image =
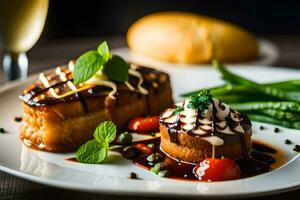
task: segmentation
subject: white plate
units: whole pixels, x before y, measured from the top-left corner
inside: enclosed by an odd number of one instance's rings
[[[110,162],[99,165],[89,165],[66,161],[65,158],[73,156],[73,153],[51,153],[32,150],[22,145],[18,138],[18,123],[14,122],[14,116],[18,116],[22,113],[20,100],[18,99],[18,95],[27,85],[35,80],[36,75],[24,82],[17,82],[4,86],[0,90],[0,126],[9,131],[9,133],[0,135],[0,170],[26,179],[48,185],[64,188],[93,192],[117,194],[145,195],[185,197],[197,197],[201,196],[220,197],[254,196],[280,192],[299,188],[300,182],[300,172],[299,174],[300,161],[298,154],[292,151],[293,145],[288,145],[284,144],[285,139],[289,139],[295,143],[300,144],[300,131],[280,128],[280,132],[276,134],[273,131],[275,126],[264,124],[266,128],[262,131],[259,130],[259,123],[253,123],[253,138],[271,145],[277,149],[279,153],[275,156],[277,161],[273,166],[275,170],[269,173],[249,178],[232,181],[207,183],[205,182],[195,182],[179,181],[168,179],[160,178],[147,171],[135,166],[130,162],[113,153],[110,156],[114,158]],[[173,69],[170,73],[174,90],[174,97],[179,101],[178,94],[201,87],[211,86],[216,85],[221,83],[219,76],[213,69],[204,67],[188,69],[184,68]],[[273,68],[258,66],[249,66],[237,67],[232,68],[237,73],[250,76],[257,81],[266,81],[283,80],[300,77],[300,71],[290,69],[278,68]],[[130,172],[135,172],[142,180],[133,180],[126,178]]]
[[[119,55],[127,60],[137,64],[148,66],[153,66],[153,67],[157,66],[170,67],[172,68],[177,67],[197,67],[208,66],[208,64],[182,64],[170,63],[153,59],[142,55],[131,51],[128,47],[124,47],[124,48],[115,49],[114,48],[113,53]],[[279,51],[277,47],[271,41],[264,39],[259,39],[258,41],[260,50],[259,57],[257,60],[249,61],[251,62],[235,63],[234,65],[271,65],[275,64],[279,56]]]

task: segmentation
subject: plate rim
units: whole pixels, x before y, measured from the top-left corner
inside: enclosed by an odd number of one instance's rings
[[[114,188],[109,190],[107,189],[102,189],[98,187],[96,188],[95,186],[83,187],[79,184],[73,183],[65,184],[68,182],[59,180],[49,179],[44,178],[28,173],[24,172],[5,166],[0,163],[0,171],[13,175],[20,178],[41,184],[55,187],[80,191],[108,194],[123,195],[121,194],[128,195],[132,195],[143,196],[147,195],[156,196],[162,196],[177,197],[179,198],[184,196],[187,197],[186,194],[173,194],[169,192],[165,193],[152,191],[148,190],[149,191],[132,191],[127,189],[123,190]],[[271,194],[276,194],[296,190],[300,188],[300,180],[296,183],[292,183],[283,185],[282,187],[272,188],[262,191],[241,193],[227,194],[226,195],[222,194],[200,193],[191,193],[188,197],[201,197],[199,196],[208,197],[222,198],[230,197],[235,198],[250,197],[263,196]],[[35,73],[37,74],[30,75],[27,80],[19,80],[4,84],[4,85],[0,86],[0,94],[6,91],[10,90],[15,87],[19,87],[35,79],[39,73]],[[300,162],[299,155],[293,162],[297,161]],[[287,70],[291,68],[280,67]],[[268,66],[261,66],[264,67],[270,67]]]

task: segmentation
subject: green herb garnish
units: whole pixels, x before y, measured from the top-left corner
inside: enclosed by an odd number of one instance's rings
[[[176,106],[175,110],[173,112],[174,115],[178,114],[184,110],[184,107],[182,106]]]
[[[96,129],[94,133],[94,139],[89,141],[84,144],[77,150],[76,154],[76,158],[79,162],[91,164],[98,164],[105,160],[107,158],[107,154],[109,149],[109,144],[114,141],[114,140],[116,136],[116,127],[114,123],[110,121],[106,121],[101,123],[100,124]]]
[[[120,57],[115,55],[111,55],[109,51],[109,47],[105,41],[98,46],[97,50],[91,50],[85,53],[78,58],[74,68],[73,75],[74,83],[77,84],[84,82],[88,80],[92,77],[100,70],[110,79],[116,81],[120,82],[124,82],[128,80],[128,70],[129,68],[127,63]]]
[[[206,109],[207,110],[209,105],[212,103],[212,96],[209,90],[204,90],[192,95],[190,98],[189,104],[186,106],[189,108],[197,109],[202,115]]]

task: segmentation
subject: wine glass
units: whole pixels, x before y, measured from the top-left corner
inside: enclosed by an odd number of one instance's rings
[[[3,65],[5,80],[9,81],[17,79],[24,79],[27,77],[28,65],[28,61],[26,53],[37,41],[40,36],[44,26],[47,14],[49,1],[47,0],[0,0],[0,46],[4,52]]]

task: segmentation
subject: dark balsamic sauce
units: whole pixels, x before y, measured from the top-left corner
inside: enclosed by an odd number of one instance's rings
[[[38,81],[27,89],[20,97],[25,103],[31,106],[43,106],[75,101],[80,101],[82,105],[85,112],[88,113],[88,106],[86,102],[86,99],[97,97],[106,97],[111,89],[104,86],[95,86],[92,88],[59,99],[49,96],[48,92],[50,88],[57,89],[67,92],[67,90],[64,85],[69,81],[72,81],[72,74],[66,67],[62,67],[62,71],[65,72],[68,80],[66,81],[61,81],[57,75],[56,77],[54,71],[46,75],[46,76],[51,78],[51,87],[45,87]],[[142,85],[144,87],[147,89],[152,88],[156,90],[163,89],[166,82],[165,80],[168,79],[168,74],[152,69],[145,67],[138,67],[136,70],[142,74],[144,81]],[[129,90],[123,83],[117,83],[118,91],[127,92],[138,92]],[[136,77],[132,76],[130,78],[130,83],[135,86],[138,85],[138,80]],[[154,88],[153,82],[157,83],[161,87],[157,88]],[[40,99],[35,97],[42,96],[40,95],[45,95],[45,98]]]
[[[265,145],[265,144],[257,142],[255,142],[252,144],[252,148],[258,151],[263,152],[269,153],[273,154],[278,152],[274,149]]]
[[[76,93],[76,94],[78,97],[85,112],[85,113],[89,113],[89,110],[87,102],[85,98],[82,94],[83,93],[78,92],[80,93]]]
[[[236,160],[237,164],[242,171],[241,178],[245,178],[254,176],[266,173],[272,171],[271,164],[275,163],[275,158],[270,155],[271,149],[274,155],[276,150],[264,144],[254,141],[252,150],[250,155],[246,157]],[[140,141],[133,142],[132,146],[138,143],[148,144],[153,143],[154,145],[153,152],[160,153],[163,157],[163,162],[167,163],[167,170],[169,170],[170,174],[169,178],[178,180],[193,181],[199,181],[194,174],[193,170],[196,164],[192,163],[182,162],[174,159],[169,156],[160,149],[160,138],[156,137]],[[142,154],[132,160],[134,164],[146,170],[151,170],[155,163],[150,163],[146,160],[149,155],[145,154]],[[78,162],[75,157],[69,157],[64,160],[71,162]],[[119,148],[112,150],[121,153],[124,147]],[[256,147],[260,147],[257,150]]]
[[[271,164],[275,162],[275,158],[268,154],[276,153],[276,150],[262,143],[258,143],[254,141],[253,144],[252,150],[249,156],[236,160],[236,162],[240,168],[242,173],[241,178],[251,177],[272,171]],[[162,161],[167,163],[167,170],[169,170],[170,174],[169,178],[182,180],[193,181],[199,181],[193,173],[193,169],[197,164],[182,162],[174,159],[170,157],[166,154],[160,149],[160,138],[155,138],[153,139],[147,140],[140,142],[146,144],[153,143],[156,145],[153,149],[155,153],[160,153],[163,157]],[[142,154],[133,160],[134,164],[147,170],[149,170],[155,165],[147,161],[147,154]]]

